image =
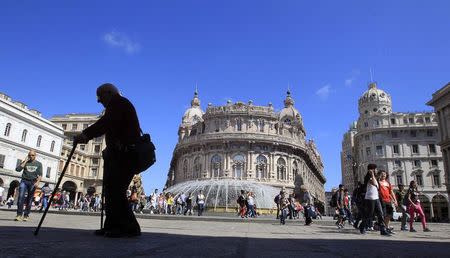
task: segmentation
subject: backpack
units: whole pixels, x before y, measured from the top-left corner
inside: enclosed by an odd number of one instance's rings
[[[330,204],[330,207],[337,207],[337,195],[338,191],[336,191],[332,196],[332,197],[329,204]]]
[[[279,204],[280,199],[280,195],[276,195],[274,199],[274,202],[277,204]]]

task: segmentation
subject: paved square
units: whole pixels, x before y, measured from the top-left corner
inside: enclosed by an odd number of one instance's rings
[[[139,219],[143,234],[140,238],[117,239],[108,239],[92,235],[92,231],[99,227],[100,216],[69,215],[49,213],[38,236],[32,235],[41,215],[37,213],[32,213],[30,222],[13,222],[15,212],[0,210],[0,230],[1,256],[75,256],[84,257],[88,256],[119,257],[153,256],[158,257],[298,257],[303,256],[312,257],[353,257],[357,256],[372,257],[447,257],[450,252],[450,224],[429,224],[433,232],[425,233],[420,231],[416,233],[400,232],[389,238],[383,237],[373,231],[363,237],[355,230],[349,227],[343,230],[338,230],[328,221],[319,221],[309,227],[303,226],[302,220],[280,226],[277,221],[260,223],[231,221],[213,221],[177,219],[166,220],[158,219]]]

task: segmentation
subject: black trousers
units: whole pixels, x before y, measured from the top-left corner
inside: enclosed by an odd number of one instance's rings
[[[360,230],[364,230],[365,228],[370,226],[375,214],[377,217],[378,224],[380,225],[380,232],[382,233],[386,231],[385,225],[384,222],[384,217],[382,208],[381,203],[379,199],[375,200],[366,200],[368,199],[364,200],[364,213],[362,222],[360,226]]]
[[[140,227],[129,204],[126,194],[126,192],[132,179],[134,174],[126,163],[127,161],[126,156],[120,152],[108,148],[103,152],[104,166],[104,172],[103,179],[104,188],[103,188],[105,199],[105,215],[106,215],[104,227],[105,230],[118,230],[126,232],[140,232]]]

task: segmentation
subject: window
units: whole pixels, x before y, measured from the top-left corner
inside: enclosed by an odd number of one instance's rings
[[[280,180],[287,180],[286,167],[286,163],[284,159],[283,158],[279,158],[277,161],[277,179]]]
[[[417,123],[423,123],[424,122],[423,117],[419,117],[418,119],[417,117]]]
[[[399,145],[393,145],[393,153],[395,154],[399,154]]]
[[[366,141],[369,141],[370,139],[369,135],[365,135],[364,137]]]
[[[0,168],[4,168],[5,156],[5,155],[0,154]]]
[[[391,131],[391,134],[392,138],[398,138],[398,132],[396,131]]]
[[[211,160],[211,165],[212,177],[216,177],[215,178],[223,176],[222,175],[222,160],[221,156],[220,156],[216,154],[216,155],[213,156]]]
[[[92,161],[93,165],[98,165],[99,163],[99,159],[97,158],[93,158]]]
[[[403,186],[403,179],[402,175],[397,175],[396,177],[397,185],[398,185],[402,184]]]
[[[412,147],[412,153],[417,154],[419,153],[419,148],[417,144],[413,144]]]
[[[364,122],[364,127],[368,128],[366,127],[368,127],[368,122]]]
[[[396,124],[396,119],[395,118],[391,118],[391,124],[394,125]]]
[[[73,165],[75,164],[71,164],[70,171],[70,172],[73,176],[75,166]]]
[[[438,161],[436,160],[431,160],[431,166],[433,167],[437,167],[438,165]]]
[[[372,148],[368,147],[366,149],[366,155],[369,156],[371,155],[371,149]]]
[[[90,125],[87,124],[83,124],[83,130],[85,129]]]
[[[100,145],[95,145],[94,148],[94,152],[96,153],[100,153]]]
[[[434,144],[429,144],[429,147],[430,153],[436,153],[436,145]]]
[[[63,130],[67,130],[67,124],[62,124],[62,126]]]
[[[52,141],[50,149],[50,152],[53,152],[54,150],[55,145],[55,141]]]
[[[440,182],[440,178],[439,174],[433,174],[433,186],[435,186],[440,187],[441,183]]]
[[[263,119],[260,119],[259,122],[259,128],[260,132],[264,132],[264,129],[265,123]]]
[[[17,159],[16,164],[16,168],[20,166],[19,165],[23,162],[22,161],[21,159]]]
[[[27,130],[25,130],[27,129],[23,130],[22,137],[21,136],[21,141],[24,142],[26,141],[27,134]]]
[[[233,166],[232,164],[233,172],[233,177],[238,178],[239,178],[243,177],[243,173],[245,168],[245,157],[239,154],[233,157]]]
[[[379,120],[375,120],[374,122],[374,126],[378,127],[379,125]]]
[[[383,155],[383,150],[382,146],[376,146],[376,155],[380,155],[379,156]]]
[[[412,137],[416,137],[417,135],[417,131],[415,130],[411,130],[410,133],[411,138]]]
[[[239,117],[237,120],[236,118],[236,130],[238,131],[242,131],[242,121]]]
[[[414,118],[409,118],[408,120],[410,124],[414,124]]]
[[[196,157],[194,160],[194,166],[193,177],[196,178],[200,178],[201,176],[202,165],[200,161],[200,157]]]
[[[421,167],[421,161],[419,160],[414,160],[413,163],[414,163],[414,167]]]
[[[50,178],[51,172],[51,167],[47,167],[46,176],[46,178]]]
[[[219,120],[215,120],[214,122],[215,126],[215,132],[219,132],[220,130],[220,121]]]
[[[431,121],[430,117],[425,117],[425,121],[426,123],[430,123]]]
[[[39,134],[36,145],[38,147],[40,147],[42,138],[41,134],[40,136]]]
[[[59,162],[59,171],[62,171],[64,167],[64,163],[61,159]]]
[[[6,128],[5,126],[4,136],[9,136],[10,134],[11,127],[11,123],[7,123]]]
[[[82,144],[78,147],[80,147],[80,150],[85,151],[85,146],[86,145]]]
[[[407,118],[403,118],[403,122],[404,124],[408,124],[408,119]]]
[[[92,168],[91,171],[91,177],[97,177],[97,168]]]
[[[81,167],[81,173],[82,177],[84,177],[85,169],[85,167]]]
[[[78,128],[78,124],[72,124],[72,131],[76,131]]]
[[[402,164],[400,160],[395,160],[394,163],[394,167],[397,168],[401,168],[402,166]]]
[[[423,186],[423,178],[421,174],[417,174],[416,177],[416,182],[418,186]]]

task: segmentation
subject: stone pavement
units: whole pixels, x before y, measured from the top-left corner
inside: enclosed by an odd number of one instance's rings
[[[92,256],[99,257],[218,257],[350,257],[360,256],[369,257],[447,257],[450,252],[450,224],[429,224],[433,232],[425,233],[420,231],[416,233],[399,232],[394,236],[387,238],[373,232],[363,236],[350,227],[340,230],[326,223],[316,223],[306,228],[300,220],[281,227],[275,220],[271,223],[247,223],[226,221],[185,220],[139,219],[143,233],[140,238],[110,239],[94,236],[91,232],[99,227],[99,216],[69,215],[49,213],[38,236],[32,235],[41,215],[37,213],[31,213],[31,222],[13,222],[15,212],[0,210],[0,257],[33,257],[37,256],[56,257],[88,257]],[[395,222],[394,227],[400,226]]]

